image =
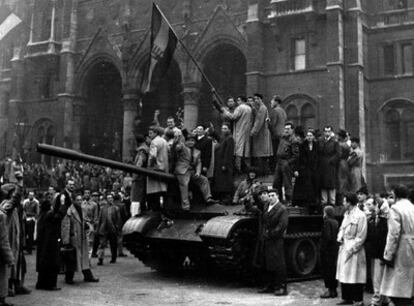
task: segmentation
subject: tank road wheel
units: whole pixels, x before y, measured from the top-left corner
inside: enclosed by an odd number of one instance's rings
[[[317,265],[318,257],[317,247],[314,242],[310,239],[305,238],[294,241],[290,246],[288,254],[288,261],[294,273],[299,276],[307,276],[311,274],[315,269]]]

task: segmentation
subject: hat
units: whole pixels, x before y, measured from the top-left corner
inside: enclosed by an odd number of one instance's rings
[[[99,196],[99,193],[98,192],[94,192],[93,191],[92,196]]]
[[[370,194],[368,192],[368,190],[366,186],[362,186],[359,190],[358,189],[356,193],[358,193],[356,194],[361,193],[366,195]]]
[[[264,192],[268,192],[268,187],[264,185],[259,185],[256,189],[256,194],[259,195]]]

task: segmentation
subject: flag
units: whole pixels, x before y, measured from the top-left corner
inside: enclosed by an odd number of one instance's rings
[[[164,76],[168,69],[172,60],[173,56],[178,40],[170,25],[156,4],[153,3],[151,30],[151,51],[148,65],[144,75],[142,90],[145,93],[153,91],[156,86],[158,81]]]
[[[13,13],[10,13],[0,25],[0,41],[14,28],[22,22],[22,21],[18,16]]]

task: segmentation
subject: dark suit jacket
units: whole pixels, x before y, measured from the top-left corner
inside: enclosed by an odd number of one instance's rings
[[[284,245],[283,236],[287,229],[288,223],[288,212],[285,206],[279,202],[268,212],[269,204],[265,204],[263,212],[263,242],[264,262],[264,266],[267,271],[273,271],[278,270],[278,266],[285,266]]]
[[[210,166],[212,153],[212,139],[209,137],[205,136],[199,140],[197,140],[195,147],[195,148],[199,150],[201,154],[201,163],[203,168],[207,168],[207,170]]]
[[[121,217],[119,207],[118,208],[115,204],[111,205],[107,204],[101,208],[99,215],[99,219],[97,233],[100,235],[113,234],[118,233],[119,230],[121,230]]]

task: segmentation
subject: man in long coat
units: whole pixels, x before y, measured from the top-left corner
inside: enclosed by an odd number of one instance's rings
[[[287,295],[287,285],[286,281],[287,274],[284,250],[284,239],[283,237],[287,229],[288,223],[288,212],[284,205],[279,201],[279,197],[276,188],[268,191],[262,189],[259,194],[259,198],[264,204],[262,219],[262,230],[263,244],[262,248],[263,256],[263,267],[266,272],[267,284],[263,289],[259,290],[259,293],[268,293],[273,292],[277,296]]]
[[[152,126],[149,130],[149,136],[152,140],[150,145],[148,161],[148,168],[158,171],[163,172],[168,172],[169,168],[168,159],[168,145],[167,141],[163,138],[164,130],[160,127]],[[157,179],[153,178],[147,177],[147,191],[149,208],[156,210],[160,210],[160,198],[167,190],[167,183]]]
[[[390,215],[388,221],[388,231],[387,240],[384,253],[384,261],[386,265],[384,272],[380,290],[381,295],[389,296],[395,305],[412,305],[411,298],[414,297],[414,266],[413,262],[414,256],[414,205],[407,199],[409,194],[406,186],[401,185],[396,187],[393,192],[396,200],[395,204],[390,207]]]
[[[133,174],[133,177],[131,189],[131,215],[134,216],[146,210],[145,200],[146,190],[146,177],[141,174]],[[142,135],[137,135],[136,140],[137,144],[136,155],[134,161],[135,166],[142,168],[146,168],[148,159],[149,148],[145,142],[145,137]]]
[[[363,293],[363,285],[365,284],[367,274],[366,270],[367,266],[364,245],[367,234],[367,220],[365,214],[358,208],[356,195],[348,193],[344,197],[344,205],[346,209],[343,220],[338,233],[337,241],[341,244],[338,253],[336,279],[341,283],[342,291],[343,304],[355,302],[355,305],[362,305]]]
[[[252,125],[252,111],[251,107],[247,105],[247,100],[243,95],[237,98],[238,105],[239,104],[233,112],[231,112],[227,109],[223,107],[223,115],[225,119],[229,120],[234,121],[233,136],[235,144],[234,148],[235,162],[235,166],[238,171],[241,172],[242,166],[242,160],[248,168],[250,165],[250,159],[251,153],[250,148],[251,144],[250,139],[250,133]]]
[[[286,122],[287,116],[285,110],[281,107],[280,102],[281,104],[281,98],[275,94],[272,99],[270,103],[271,107],[269,111],[269,127],[271,134],[273,152],[276,153],[277,151],[280,139],[283,135],[284,127]],[[275,166],[275,161],[270,165],[273,170]]]
[[[5,298],[7,297],[8,293],[8,267],[14,264],[15,260],[10,246],[8,234],[7,219],[7,211],[3,207],[4,202],[0,207],[0,305],[10,305],[5,302]]]
[[[230,127],[228,124],[224,123],[221,128],[222,132],[222,136],[219,143],[215,149],[215,157],[214,180],[214,186],[213,191],[218,195],[218,199],[222,200],[224,203],[229,204],[231,203],[231,196],[233,192],[233,163],[234,141],[231,135]]]
[[[76,265],[68,265],[65,272],[65,280],[67,284],[74,284],[73,278],[75,271],[82,271],[85,282],[98,282],[100,279],[95,278],[92,273],[89,259],[87,235],[86,234],[86,223],[84,217],[84,213],[81,206],[82,202],[82,195],[77,195],[73,204],[68,209],[62,221],[61,228],[61,235],[62,243],[66,249],[70,249],[74,248],[75,258]]]
[[[318,148],[319,150],[319,161],[320,177],[321,199],[321,204],[324,206],[328,204],[335,205],[336,195],[337,172],[338,164],[340,156],[340,151],[338,142],[334,139],[333,131],[331,126],[326,126],[324,129],[324,136],[319,142]]]
[[[38,273],[38,277],[36,285],[36,289],[51,290],[60,290],[57,286],[57,278],[60,267],[60,250],[59,246],[60,230],[61,221],[63,217],[59,209],[59,201],[51,210],[51,199],[49,199],[42,202],[40,206],[40,212],[38,220],[37,229],[36,270]]]
[[[267,122],[267,118],[269,117],[268,110],[262,101],[263,97],[262,95],[258,93],[254,95],[254,99],[256,110],[253,126],[251,130],[250,135],[252,138],[252,157],[256,159],[257,165],[259,169],[260,174],[265,174],[265,162],[267,158],[273,156],[273,151],[270,131]]]

